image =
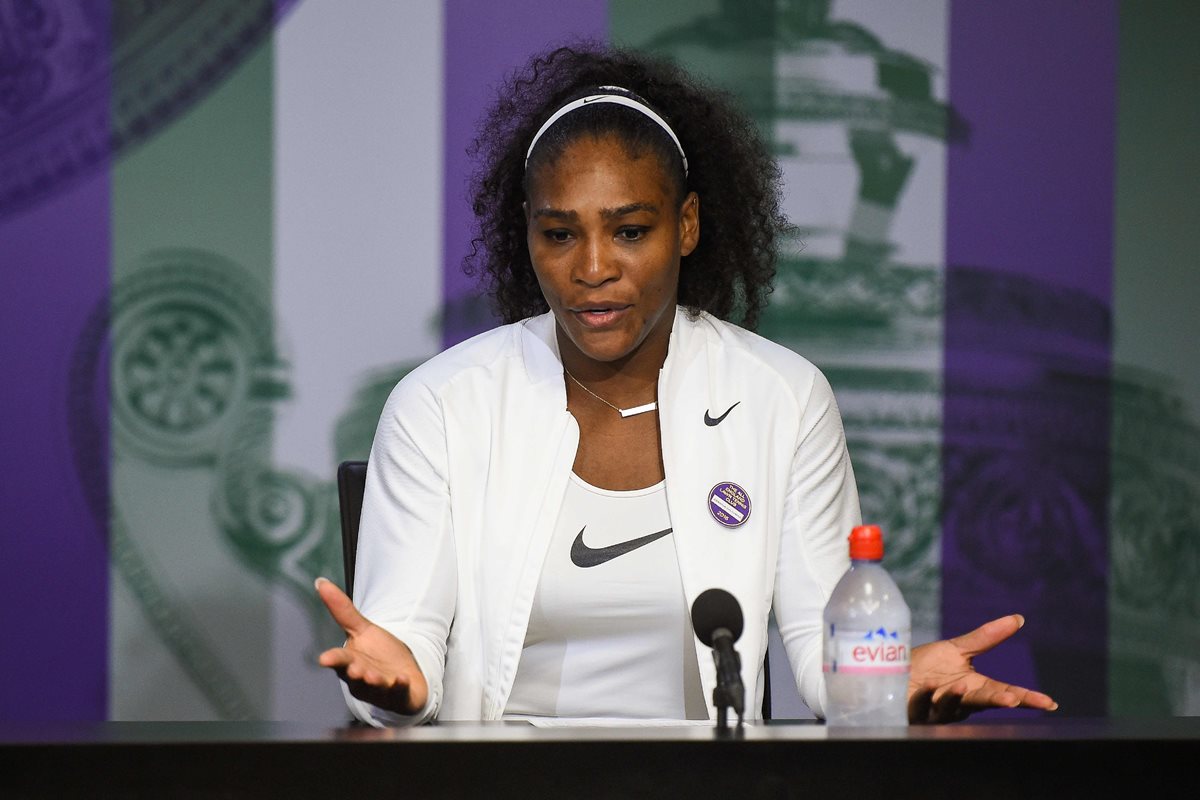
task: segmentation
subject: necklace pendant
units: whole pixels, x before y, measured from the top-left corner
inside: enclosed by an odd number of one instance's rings
[[[621,417],[626,418],[657,410],[657,401],[626,409],[617,409]]]

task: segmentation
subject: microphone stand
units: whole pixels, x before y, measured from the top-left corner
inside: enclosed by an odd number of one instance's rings
[[[737,730],[742,732],[744,724],[744,686],[741,680],[740,671],[741,664],[740,656],[733,647],[733,635],[727,628],[718,628],[713,635],[713,656],[716,668],[717,682],[713,692],[713,702],[717,712],[717,730],[719,734],[728,734],[729,729],[727,715],[728,709],[732,708],[738,716]]]

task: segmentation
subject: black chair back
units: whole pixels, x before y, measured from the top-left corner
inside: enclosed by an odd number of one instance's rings
[[[337,471],[337,481],[341,527],[345,590],[348,595],[353,595],[353,584],[358,535],[360,522],[367,467],[367,461],[345,461],[340,464]]]

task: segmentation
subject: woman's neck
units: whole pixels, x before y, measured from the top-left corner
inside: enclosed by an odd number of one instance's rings
[[[671,328],[670,324],[651,332],[634,351],[619,359],[611,361],[601,361],[591,358],[573,343],[562,329],[556,326],[556,334],[564,369],[572,376],[590,389],[599,393],[609,402],[620,406],[643,403],[654,398],[652,388],[657,385],[659,372],[665,362],[669,344]]]

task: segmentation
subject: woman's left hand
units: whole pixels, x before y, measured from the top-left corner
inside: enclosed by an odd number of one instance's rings
[[[1021,615],[1011,615],[991,621],[964,635],[919,646],[912,651],[911,669],[908,693],[908,711],[911,724],[960,721],[976,711],[991,708],[1012,708],[1019,707],[1054,711],[1059,705],[1046,694],[992,679],[975,671],[972,663],[974,657],[993,648],[1016,633],[1025,624]]]

